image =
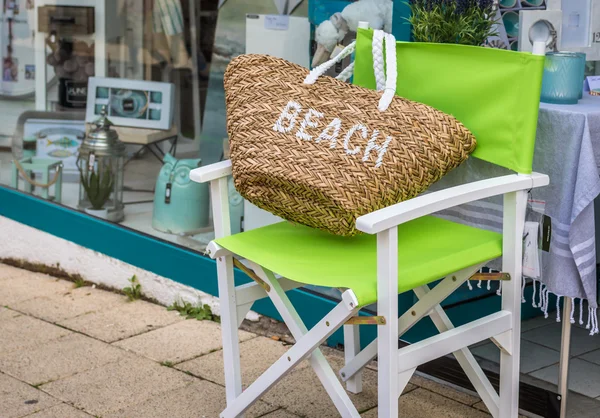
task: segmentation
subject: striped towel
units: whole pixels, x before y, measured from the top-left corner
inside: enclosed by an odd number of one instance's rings
[[[153,13],[153,28],[155,33],[164,33],[170,36],[178,34],[183,32],[183,15],[180,0],[154,0]]]

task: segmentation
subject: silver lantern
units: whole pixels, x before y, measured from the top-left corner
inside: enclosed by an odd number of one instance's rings
[[[111,128],[112,124],[106,116],[106,108],[104,108],[99,119],[95,123],[96,127],[90,130],[84,139],[79,149],[77,164],[80,174],[79,202],[78,207],[89,214],[115,222],[121,222],[124,218],[123,191],[125,145],[119,140],[117,132]]]

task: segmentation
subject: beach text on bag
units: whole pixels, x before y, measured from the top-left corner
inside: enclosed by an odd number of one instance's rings
[[[388,147],[392,140],[392,136],[386,136],[381,146],[377,141],[380,133],[378,129],[374,129],[371,133],[370,138],[368,128],[360,123],[356,123],[347,130],[342,138],[343,147],[347,155],[354,155],[362,153],[362,161],[367,162],[372,151],[376,151],[377,157],[375,167],[379,167],[382,163],[383,159]],[[318,128],[320,125],[325,127],[314,140],[317,143],[324,141],[329,142],[330,149],[336,148],[340,132],[342,129],[342,122],[340,118],[335,118],[325,126],[325,121],[320,121],[326,117],[323,113],[310,108],[305,113],[303,118],[296,128],[295,137],[308,141],[313,140],[313,137],[306,132],[306,128]],[[297,126],[297,119],[302,111],[302,106],[298,103],[294,101],[289,101],[283,109],[279,117],[273,126],[274,131],[282,133],[289,133]],[[363,152],[360,146],[353,146],[349,143],[354,135],[357,135],[363,139],[368,139]]]

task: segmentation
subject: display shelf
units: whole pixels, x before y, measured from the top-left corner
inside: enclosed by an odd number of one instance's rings
[[[545,0],[540,6],[525,5],[519,0],[515,4],[510,7],[504,7],[500,6],[496,14],[496,19],[498,19],[499,23],[497,27],[498,36],[494,38],[498,38],[507,48],[502,48],[515,51],[519,50],[519,33],[520,29],[519,24],[519,15],[521,11],[525,11],[546,10],[546,4]],[[505,14],[513,13],[517,15],[517,19],[514,23],[515,26],[514,31],[507,31],[505,19]]]

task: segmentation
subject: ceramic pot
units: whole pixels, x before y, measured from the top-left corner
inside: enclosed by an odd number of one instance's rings
[[[544,0],[522,0],[521,3],[524,7],[539,7],[543,5],[544,4]]]
[[[108,218],[108,209],[100,209],[98,210],[90,208],[85,208],[84,211],[88,214],[99,218],[106,219]]]
[[[518,13],[511,11],[503,13],[502,18],[508,37],[517,37],[519,33],[519,17]]]
[[[499,6],[502,8],[512,8],[516,7],[517,0],[499,0]]]
[[[582,80],[586,57],[585,54],[569,52],[551,52],[546,54],[541,94],[541,101],[546,103],[559,104],[577,104],[579,99],[582,87]]]
[[[164,164],[157,178],[155,190],[152,223],[152,227],[159,231],[172,234],[178,234],[209,227],[209,183],[200,184],[190,181],[189,172],[201,165],[201,159],[185,159],[179,160],[167,153],[164,157]]]

